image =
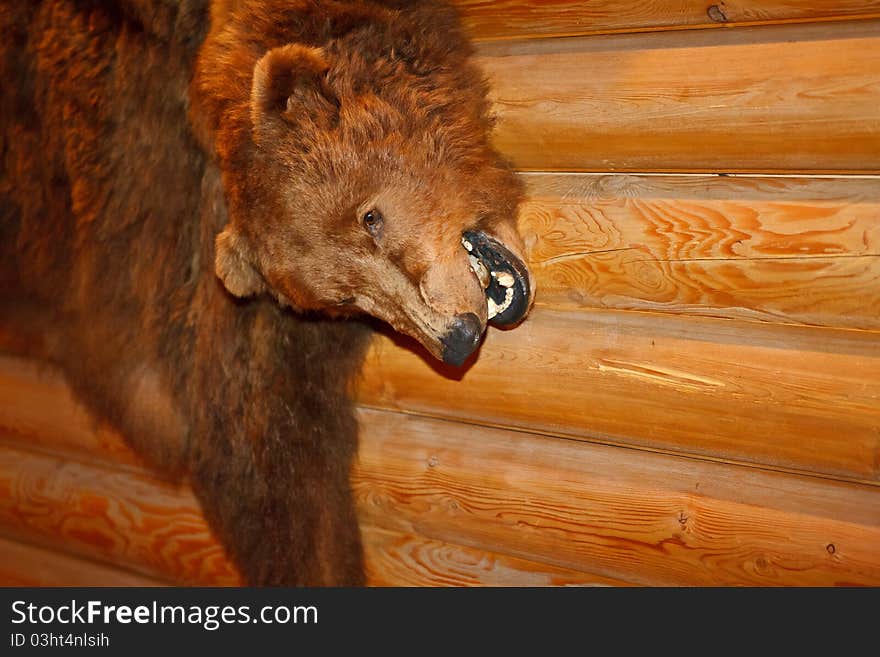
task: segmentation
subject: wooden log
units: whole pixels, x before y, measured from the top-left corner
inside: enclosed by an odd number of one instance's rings
[[[526,242],[531,269],[538,282],[537,304],[557,308],[594,307],[645,310],[880,330],[880,180],[857,178],[789,178],[651,175],[525,174],[529,197],[520,215],[520,228]]]
[[[880,21],[679,32],[489,43],[481,46],[480,62],[489,76],[499,124],[494,137],[497,145],[521,170],[820,173],[880,173],[880,83],[875,72],[880,68]]]
[[[593,0],[588,3],[581,0],[455,0],[467,28],[475,39],[500,39],[590,35],[607,33],[694,28],[729,27],[734,25],[836,20],[848,18],[872,18],[880,15],[880,3],[875,0],[822,3],[782,0],[727,0],[715,4],[692,0],[676,0],[672,2],[654,2]]]
[[[880,585],[880,488],[596,445],[383,412],[364,411],[362,447],[354,480],[362,521],[398,531],[505,553],[566,568],[586,568],[601,575],[649,585]]]
[[[628,586],[626,582],[495,553],[424,538],[415,535],[385,530],[370,526],[363,526],[362,531],[369,582],[371,586]]]
[[[116,470],[112,468],[4,446],[0,451],[0,534],[61,549],[75,555],[131,569],[144,575],[186,584],[227,585],[240,583],[240,578],[209,531],[194,497],[186,487],[177,487],[147,474]]]
[[[880,488],[687,459],[367,410],[362,412],[362,450],[353,479],[362,525],[396,531],[396,536],[379,536],[366,529],[370,581],[381,584],[508,582],[514,577],[570,582],[576,570],[592,583],[631,581],[642,584],[775,584],[792,585],[877,584],[880,580],[877,546],[880,535]],[[65,461],[7,446],[0,449],[0,532],[179,581],[214,583],[224,561],[219,547],[211,544],[192,496],[169,492],[169,484],[131,471],[112,473],[98,465]],[[463,546],[441,557],[439,542]],[[182,525],[195,540],[173,540]],[[452,570],[429,576],[426,571],[444,563]],[[462,566],[469,558],[484,565]]]
[[[92,420],[76,401],[57,373],[30,360],[4,357],[0,363],[0,444],[26,450],[24,454],[31,457],[34,449],[50,455],[51,463],[66,463],[58,455],[75,463],[88,464],[85,471],[97,473],[90,479],[91,497],[114,497],[113,507],[127,509],[123,517],[144,515],[137,507],[143,501],[179,497],[176,509],[169,509],[168,526],[191,524],[200,513],[196,501],[178,488],[153,480],[156,490],[137,500],[120,498],[120,488],[107,485],[107,469],[120,469],[142,483],[133,485],[133,490],[144,490],[142,465],[113,430]],[[558,568],[492,553],[368,527],[363,530],[369,581],[372,586],[463,586],[626,585],[622,582],[575,570]],[[7,555],[7,570],[0,569],[0,581],[12,585],[129,585],[158,581],[108,565],[101,565],[61,552],[0,540],[0,556]],[[146,564],[126,546],[145,542],[136,535],[129,540],[118,540],[118,536],[141,533],[114,519],[117,515],[94,520],[99,526],[71,541],[51,523],[47,530],[17,519],[7,530],[56,545],[58,549],[122,565],[176,581],[187,580],[175,559]],[[63,496],[42,503],[59,507],[51,513],[63,513],[64,507],[80,497],[78,493],[62,486]],[[189,583],[213,585],[231,583],[210,574],[204,577],[197,574]],[[211,534],[205,525],[198,533]],[[151,514],[156,514],[155,504],[151,504]]]
[[[515,331],[490,330],[474,364],[463,372],[435,364],[410,342],[394,336],[377,339],[358,386],[359,400],[368,406],[601,442],[704,456],[872,482],[880,481],[880,341],[876,333],[774,325],[646,313],[599,311],[570,314],[538,309]]]
[[[166,582],[96,562],[74,557],[62,552],[46,549],[38,546],[0,538],[0,586],[32,587],[43,586],[83,587],[87,586],[134,587],[167,586]]]
[[[880,481],[880,346],[874,333],[611,311],[564,313],[539,309],[514,332],[490,331],[475,363],[464,374],[427,361],[418,347],[399,338],[378,337],[358,383],[358,397],[366,405],[588,440],[811,472],[860,481]],[[83,444],[113,452],[113,461],[137,463],[105,429],[96,429],[65,391],[56,374],[40,378],[33,363],[17,358],[0,358],[0,433],[16,435],[30,447],[75,451]]]
[[[0,538],[0,556],[6,565],[0,567],[0,584],[22,586],[134,586],[163,584],[164,579],[181,584],[236,585],[241,581],[219,545],[215,544],[194,498],[186,492],[131,468],[117,473],[96,463],[115,456],[120,446],[104,451],[101,445],[87,441],[79,446],[92,463],[61,459],[11,447],[8,434],[6,445],[0,445],[0,533],[53,546],[52,550]],[[623,581],[409,535],[368,527],[363,532],[369,584],[373,586],[481,586],[626,585]],[[75,431],[68,436],[74,439],[83,433]],[[68,452],[75,443],[67,442],[64,447]],[[119,567],[151,575],[134,574]]]

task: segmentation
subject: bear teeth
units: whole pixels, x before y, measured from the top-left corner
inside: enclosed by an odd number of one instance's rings
[[[489,320],[506,311],[512,304],[515,296],[514,288],[516,279],[513,273],[506,271],[490,271],[485,262],[481,259],[480,254],[472,242],[463,236],[460,242],[468,252],[469,267],[478,279],[483,289],[487,290],[487,312]],[[494,280],[500,288],[504,289],[504,301],[498,305],[488,292]]]
[[[509,307],[513,300],[514,296],[514,291],[512,287],[507,287],[505,294],[505,300],[499,307],[491,297],[487,297],[487,301],[488,319],[492,319],[497,315],[504,312]]]
[[[514,277],[511,273],[502,271],[503,272],[499,272],[493,271],[491,274],[497,281],[502,287],[509,288],[513,287],[515,281]]]

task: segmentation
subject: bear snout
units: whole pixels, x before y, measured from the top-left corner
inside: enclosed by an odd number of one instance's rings
[[[442,357],[445,363],[458,367],[473,353],[479,344],[483,331],[483,326],[479,318],[473,313],[463,313],[454,318],[447,333],[441,340],[443,347]]]

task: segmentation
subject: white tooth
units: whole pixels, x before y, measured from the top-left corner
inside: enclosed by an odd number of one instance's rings
[[[512,288],[508,288],[505,293],[505,297],[504,302],[500,306],[496,304],[492,298],[487,296],[488,319],[492,319],[497,315],[504,312],[509,307],[513,300],[514,296],[514,291]]]
[[[498,282],[502,286],[506,288],[511,288],[514,284],[515,280],[513,275],[508,272],[497,272],[493,271],[492,275]]]
[[[509,307],[512,302],[514,295],[514,290],[511,288],[507,288],[505,294],[505,299],[503,304],[498,312],[504,312]]]
[[[461,241],[462,241],[462,244],[466,250],[470,251],[469,252],[473,250],[473,245],[467,240],[463,237]]]

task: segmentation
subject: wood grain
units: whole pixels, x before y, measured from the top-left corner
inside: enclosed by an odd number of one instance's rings
[[[570,586],[628,586],[626,582],[565,568],[561,568],[486,551],[423,538],[419,536],[364,526],[362,531],[369,582],[371,586]]]
[[[114,482],[109,484],[105,467],[66,460],[61,466],[52,456],[14,449],[8,445],[0,448],[0,532],[53,545],[55,551],[0,538],[0,555],[5,563],[0,568],[0,584],[20,586],[134,586],[163,584],[162,577],[180,583],[217,586],[240,583],[232,565],[225,561],[221,546],[213,544],[195,499],[165,483],[130,470],[112,475]],[[369,527],[363,530],[369,583],[374,586],[483,586],[622,585],[626,582],[563,568]],[[90,442],[81,446],[95,460],[114,457],[116,450],[106,451],[100,446]],[[144,516],[166,518],[165,527],[144,520]],[[128,572],[110,564],[152,574],[153,578]],[[75,479],[89,479],[88,484],[71,483],[71,470],[76,472]],[[186,526],[188,537],[181,536],[180,527]],[[107,562],[92,562],[81,557]]]
[[[436,366],[415,345],[399,338],[377,337],[356,392],[365,405],[577,438],[820,473],[836,477],[875,482],[880,479],[880,340],[875,333],[763,324],[634,312],[588,311],[571,314],[537,308],[523,325],[508,333],[491,329],[475,363],[463,373]],[[39,375],[33,364],[23,359],[0,357],[0,431],[21,444],[63,453],[106,451],[115,463],[136,463],[113,434],[95,426],[69,396],[56,372]]]
[[[877,545],[880,538],[880,490],[875,487],[697,461],[637,451],[368,410],[361,411],[362,449],[353,479],[361,520],[365,524],[371,581],[376,584],[453,583],[600,583],[797,585],[876,584],[880,579]],[[112,473],[98,465],[65,461],[8,446],[0,447],[0,532],[177,581],[219,584],[216,574],[231,568],[211,540],[192,496],[169,491],[169,484],[131,471]],[[180,540],[182,524],[194,540]],[[393,533],[378,535],[374,526]],[[163,523],[144,521],[162,517]]]
[[[147,577],[100,563],[74,557],[59,551],[49,550],[38,546],[0,538],[0,586],[32,587],[51,586],[76,587],[94,586],[133,587],[167,586],[167,583],[161,580]]]
[[[828,3],[782,0],[759,1],[755,0],[727,0],[713,4],[705,1],[681,0],[666,2],[584,0],[455,0],[467,29],[476,40],[588,35],[616,32],[694,28],[727,27],[740,24],[833,20],[846,18],[875,17],[880,13],[880,1],[838,1]]]
[[[370,406],[615,444],[693,454],[874,482],[880,481],[880,341],[876,333],[762,324],[651,313],[600,311],[569,314],[538,308],[516,331],[490,331],[475,363],[463,372],[436,365],[408,341],[384,337],[376,340],[357,390],[362,403]]]
[[[521,170],[817,173],[880,172],[880,37],[880,21],[662,33],[483,44],[480,62],[489,76],[499,124],[494,137],[497,145]]]
[[[186,487],[176,487],[144,473],[134,473],[4,446],[0,451],[0,533],[8,537],[45,544],[84,557],[131,569],[149,576],[186,584],[221,585],[238,584],[240,579],[209,531],[191,492]]]
[[[880,180],[853,178],[730,177],[657,175],[523,174],[529,192],[519,222],[538,287],[537,304],[558,308],[594,307],[645,310],[880,330]]]
[[[363,411],[361,458],[353,480],[363,523],[484,549],[502,549],[513,556],[566,568],[587,568],[601,575],[652,585],[878,585],[880,579],[880,489],[872,487],[588,444],[382,412]]]
[[[74,490],[66,475],[51,485],[52,494],[36,495],[26,483],[18,487],[26,493],[5,492],[7,516],[0,515],[0,533],[11,532],[32,540],[41,540],[64,550],[178,581],[211,585],[236,583],[215,575],[233,568],[208,549],[216,565],[205,574],[181,571],[180,561],[188,563],[183,546],[161,550],[175,557],[143,562],[143,550],[131,546],[152,542],[143,523],[137,527],[118,518],[143,517],[142,504],[148,503],[151,516],[167,514],[168,535],[179,535],[170,528],[181,525],[200,535],[211,536],[208,528],[201,526],[199,505],[185,490],[150,478],[117,433],[92,421],[72,397],[56,372],[24,359],[0,357],[0,444],[22,454],[25,480],[41,479],[56,466],[78,471],[88,481],[87,490]],[[625,585],[619,581],[584,572],[550,566],[498,554],[369,527],[363,530],[370,585],[379,586],[480,586]],[[7,569],[0,568],[0,581],[13,585],[133,585],[154,580],[107,565],[101,565],[61,552],[0,540],[0,557],[7,555]],[[88,532],[78,531],[74,541],[67,536],[67,525],[84,511],[79,501],[84,495],[93,498],[110,498],[96,508],[114,510],[88,519],[78,518],[77,525],[90,525]],[[123,486],[108,484],[108,476],[113,482],[132,477],[131,489],[138,499],[121,496]],[[204,551],[209,538],[187,542],[194,551]],[[19,506],[32,512],[9,512],[24,497],[30,501]],[[167,506],[168,498],[175,500],[174,507],[160,510],[155,506]],[[36,428],[44,432],[35,439]]]

